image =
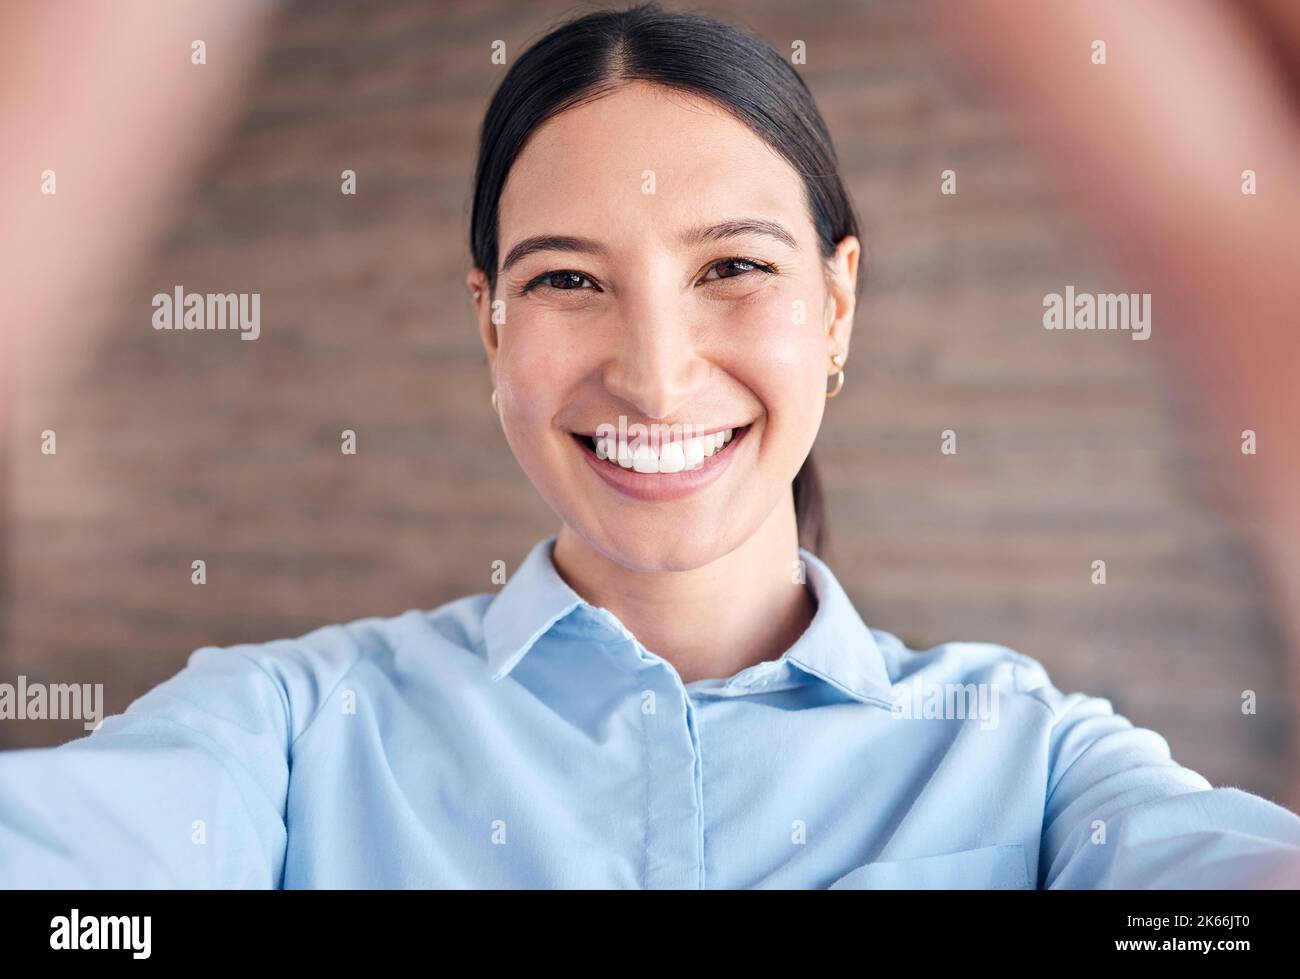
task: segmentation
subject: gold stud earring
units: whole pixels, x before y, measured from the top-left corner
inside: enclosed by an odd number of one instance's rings
[[[491,395],[491,403],[494,411],[499,412],[498,398],[496,389],[494,388]]]
[[[831,357],[831,364],[838,369],[834,388],[826,392],[826,396],[828,399],[836,397],[843,386],[845,378],[843,368],[844,358],[841,354],[837,353]]]

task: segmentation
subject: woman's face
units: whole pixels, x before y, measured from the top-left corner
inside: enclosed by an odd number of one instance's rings
[[[495,292],[479,299],[480,322],[507,440],[527,476],[568,527],[604,556],[634,570],[681,570],[699,567],[737,548],[770,519],[789,519],[790,484],[811,448],[822,417],[832,353],[847,354],[859,244],[846,238],[829,264],[821,258],[801,179],[784,159],[726,111],[679,91],[637,83],[555,117],[536,130],[513,165],[500,199],[498,240],[501,265]],[[485,289],[485,279],[475,270],[470,287]],[[611,434],[613,439],[594,446],[589,436]],[[720,450],[718,433],[733,433]],[[626,433],[621,465],[619,431]]]

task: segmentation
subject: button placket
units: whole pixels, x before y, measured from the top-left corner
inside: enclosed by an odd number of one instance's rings
[[[697,710],[675,669],[666,660],[647,652],[642,657],[646,664],[637,672],[638,702],[642,723],[647,772],[646,825],[644,880],[646,888],[696,889],[703,886],[702,764],[699,751]],[[646,691],[653,692],[653,714],[644,709]]]

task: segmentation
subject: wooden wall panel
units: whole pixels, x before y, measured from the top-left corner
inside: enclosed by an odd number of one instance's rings
[[[498,37],[515,53],[570,4],[306,2],[287,9],[238,131],[193,194],[111,331],[48,426],[59,431],[58,457],[41,457],[29,432],[14,460],[3,673],[47,681],[103,682],[112,712],[177,670],[194,647],[297,635],[324,623],[425,607],[490,587],[489,562],[500,557],[512,567],[556,521],[519,472],[495,424],[486,369],[463,287],[473,136],[500,69],[487,56]],[[1190,410],[1168,386],[1154,345],[1115,335],[1047,333],[1040,325],[1042,295],[1073,283],[1079,289],[1143,291],[1089,248],[1045,167],[1019,145],[1014,129],[936,58],[909,2],[761,3],[707,5],[752,27],[780,49],[807,41],[806,76],[828,119],[865,226],[870,274],[843,394],[831,404],[817,450],[831,502],[834,565],[868,622],[922,647],[953,638],[999,641],[1045,662],[1058,686],[1109,696],[1120,711],[1166,735],[1177,758],[1213,780],[1281,797],[1288,724],[1279,638],[1256,563],[1214,481],[1237,448],[1202,444]],[[179,284],[196,291],[260,291],[263,337],[156,333],[150,326],[150,296]],[[77,723],[0,724],[0,746],[53,744],[79,734]],[[938,194],[940,170],[958,170],[958,196]],[[337,193],[342,169],[358,171],[357,197]],[[958,456],[939,455],[939,432],[958,431]],[[341,429],[358,431],[359,455],[339,454]],[[1241,690],[1259,691],[1259,715],[1240,714]],[[190,584],[190,561],[207,561],[208,585]],[[1107,560],[1109,584],[1090,584],[1093,559]]]

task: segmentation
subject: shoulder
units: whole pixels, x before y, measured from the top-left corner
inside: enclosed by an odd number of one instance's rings
[[[1049,720],[1056,721],[1083,705],[1091,704],[1094,709],[1108,713],[1113,710],[1108,700],[1078,692],[1067,693],[1058,688],[1042,662],[1006,645],[984,641],[945,641],[923,649],[911,648],[895,634],[872,627],[871,632],[886,662],[891,681],[896,684],[970,684],[991,686],[1004,703],[1008,699],[1040,708]]]
[[[224,688],[233,696],[247,696],[251,690],[270,705],[278,701],[290,743],[302,735],[333,692],[345,684],[395,684],[412,663],[451,670],[482,663],[482,617],[494,595],[483,593],[461,597],[430,610],[411,609],[389,617],[373,616],[318,627],[296,637],[221,646],[203,646],[190,653],[184,669],[163,687],[201,683],[206,699],[221,696]]]
[[[1129,770],[1140,771],[1147,788],[1173,787],[1181,791],[1211,787],[1201,775],[1174,762],[1168,741],[1159,732],[1133,724],[1126,716],[1116,713],[1110,699],[1076,691],[1066,692],[1056,686],[1042,662],[1005,645],[976,641],[949,641],[921,650],[908,648],[897,636],[872,629],[890,670],[896,698],[914,704],[918,696],[933,697],[936,690],[947,696],[970,699],[978,694],[980,705],[988,693],[1002,722],[1006,731],[1012,732],[1020,748],[1041,754],[1051,773],[1047,785],[1050,794],[1068,774],[1067,797],[1072,786]]]

